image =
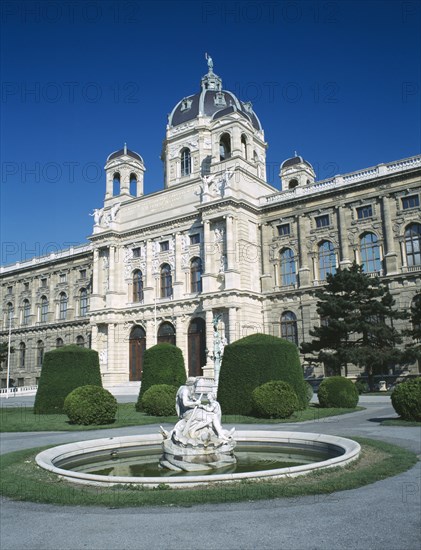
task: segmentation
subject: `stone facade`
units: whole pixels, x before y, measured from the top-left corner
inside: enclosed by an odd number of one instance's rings
[[[10,307],[13,317],[11,376],[21,384],[34,384],[40,372],[41,344],[45,351],[56,346],[58,337],[66,344],[77,340],[99,351],[104,385],[117,384],[140,378],[141,350],[160,341],[175,341],[182,350],[191,375],[212,376],[213,318],[220,313],[219,331],[228,343],[256,331],[290,338],[299,343],[309,339],[309,330],[318,323],[314,290],[323,283],[327,272],[356,261],[388,283],[399,308],[408,309],[416,292],[421,289],[420,210],[421,155],[316,182],[312,165],[298,155],[280,165],[281,191],[275,189],[266,182],[264,132],[251,105],[240,102],[232,93],[223,90],[221,81],[210,64],[208,74],[202,78],[200,92],[182,99],[170,113],[162,153],[165,175],[164,190],[144,196],[143,185],[145,166],[142,157],[125,147],[109,156],[106,165],[106,193],[103,207],[95,210],[91,244],[1,269],[2,342],[6,340]],[[323,375],[323,368],[304,364],[307,376]],[[20,345],[27,346],[24,364]],[[68,303],[63,315],[63,292]],[[89,312],[83,293],[89,293]]]

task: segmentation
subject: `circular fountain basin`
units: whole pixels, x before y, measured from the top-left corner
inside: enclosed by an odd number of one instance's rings
[[[145,459],[149,454],[154,456],[160,453],[162,436],[158,434],[97,439],[62,445],[43,451],[36,456],[36,461],[39,466],[69,481],[98,486],[111,486],[119,484],[133,484],[154,487],[160,484],[166,484],[172,487],[193,487],[203,484],[239,481],[243,479],[266,479],[299,476],[313,471],[345,465],[359,457],[361,447],[357,442],[344,438],[322,434],[291,432],[251,431],[239,431],[235,433],[240,464],[242,453],[268,453],[269,460],[263,460],[260,467],[241,468],[234,473],[214,470],[210,473],[185,472],[183,475],[163,470],[157,475],[144,473],[140,476],[124,475],[115,475],[101,475],[97,473],[89,473],[89,470],[102,470],[108,472],[109,468],[104,468],[104,458],[111,462],[137,453]],[[292,463],[302,462],[299,466],[278,467],[275,459],[271,465],[270,455],[279,451],[285,454],[285,461]]]

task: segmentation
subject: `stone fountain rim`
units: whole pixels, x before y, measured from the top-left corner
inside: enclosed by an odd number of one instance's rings
[[[133,447],[157,445],[161,444],[163,439],[160,434],[150,434],[113,437],[82,441],[56,446],[43,451],[36,456],[36,463],[41,467],[59,476],[63,479],[78,483],[99,486],[128,485],[140,485],[152,487],[162,484],[166,484],[172,487],[190,487],[218,482],[227,482],[240,481],[246,479],[260,479],[290,477],[307,474],[313,471],[345,465],[358,458],[362,448],[357,442],[343,437],[317,433],[258,431],[237,431],[235,440],[240,443],[271,443],[296,444],[314,446],[315,443],[333,447],[338,447],[345,452],[339,456],[318,462],[292,467],[241,473],[185,476],[151,477],[139,477],[105,476],[67,470],[55,466],[55,462],[63,459],[98,451],[102,451]]]

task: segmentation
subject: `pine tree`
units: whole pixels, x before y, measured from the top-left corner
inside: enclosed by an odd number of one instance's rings
[[[365,274],[362,267],[354,263],[350,268],[337,270],[334,275],[328,274],[326,279],[327,285],[316,292],[318,300],[317,311],[322,321],[321,326],[317,326],[309,333],[314,337],[313,341],[301,344],[301,352],[306,353],[317,353],[316,362],[322,362],[335,374],[341,374],[341,367],[347,372],[347,364],[352,363],[364,369],[368,377],[370,388],[373,388],[374,375],[385,371],[387,367],[397,364],[405,364],[408,360],[408,354],[399,348],[402,338],[394,326],[394,320],[408,318],[408,314],[394,309],[395,302],[387,287],[381,283],[379,278]]]
[[[4,342],[0,343],[0,370],[4,370],[2,368],[2,363],[6,362],[6,367],[7,365],[8,351],[8,346],[7,342]],[[9,352],[13,353],[14,352],[14,348],[12,346]]]
[[[421,359],[421,292],[417,293],[413,300],[410,312],[411,328],[404,331],[403,332],[404,335],[411,338],[411,342],[407,344],[407,350],[413,359],[414,360]]]

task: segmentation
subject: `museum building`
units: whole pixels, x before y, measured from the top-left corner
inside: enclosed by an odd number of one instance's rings
[[[217,329],[224,344],[252,333],[263,332],[286,338],[297,344],[310,339],[309,331],[321,322],[316,310],[315,289],[324,284],[327,274],[356,261],[364,266],[364,271],[387,283],[399,309],[408,310],[421,286],[421,222],[420,209],[421,155],[408,158],[317,181],[312,165],[298,154],[280,164],[280,189],[275,189],[266,179],[266,147],[264,131],[251,103],[241,101],[231,92],[224,90],[209,57],[207,74],[201,79],[199,92],[181,99],[169,115],[163,147],[164,189],[144,196],[144,159],[126,146],[108,156],[105,167],[106,185],[104,205],[93,212],[94,225],[90,243],[1,268],[1,342],[6,342],[11,325],[11,377],[19,387],[37,384],[45,351],[73,343],[98,350],[104,386],[141,380],[143,350],[160,342],[169,342],[182,348],[189,375],[213,376],[214,318],[219,318]],[[314,365],[302,358],[306,377],[324,376],[323,367]],[[6,370],[1,371],[1,387],[6,387]]]

